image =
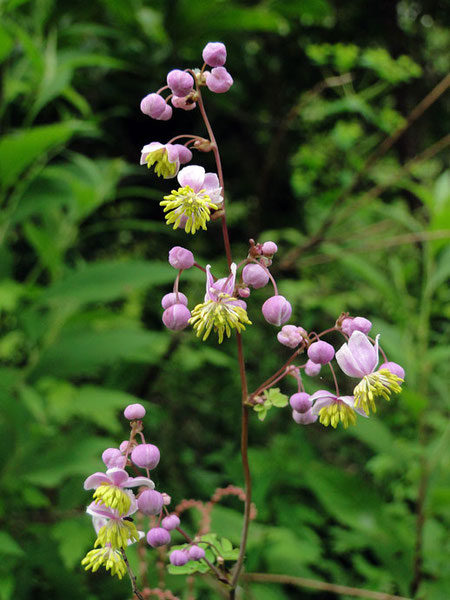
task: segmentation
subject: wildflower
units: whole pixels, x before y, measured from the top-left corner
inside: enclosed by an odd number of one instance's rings
[[[298,424],[307,425],[314,423],[318,418],[318,416],[312,412],[312,408],[304,413],[293,410],[292,415],[293,420]]]
[[[325,390],[319,390],[310,397],[314,404],[311,410],[313,415],[318,415],[320,423],[326,426],[331,424],[335,429],[340,421],[342,422],[345,428],[356,423],[356,416],[355,411],[361,415],[367,417],[366,412],[361,409],[355,407],[355,399],[351,396],[338,396]]]
[[[164,311],[162,316],[162,320],[165,326],[169,329],[173,331],[180,331],[184,329],[188,326],[191,314],[188,308],[182,302],[178,302],[171,305]]]
[[[161,527],[154,527],[148,531],[147,536],[147,541],[149,545],[155,548],[168,544],[171,540],[171,536],[168,530]]]
[[[135,403],[127,406],[124,411],[124,415],[126,419],[131,420],[139,420],[143,419],[146,413],[146,409],[139,403]]]
[[[185,248],[178,246],[174,246],[169,252],[169,264],[174,268],[178,270],[183,269],[183,270],[191,268],[194,265],[195,261],[193,253],[189,250]]]
[[[169,559],[172,565],[177,566],[182,566],[186,564],[188,562],[189,558],[187,552],[185,552],[181,550],[175,550],[170,554]]]
[[[307,353],[310,360],[317,364],[323,365],[329,363],[333,359],[335,354],[334,347],[330,344],[324,341],[320,340],[313,343],[309,347]]]
[[[180,165],[189,162],[192,158],[192,152],[187,148],[180,144],[162,144],[158,142],[152,142],[142,147],[141,154],[140,165],[147,164],[148,168],[154,167],[154,170],[157,175],[169,179],[175,177],[179,171]]]
[[[181,170],[178,175],[178,181],[181,186],[178,190],[174,190],[160,203],[164,208],[165,216],[167,224],[173,224],[174,229],[178,228],[182,222],[186,233],[194,233],[201,228],[206,230],[206,224],[210,219],[211,209],[217,210],[222,201],[221,189],[217,175],[213,173],[206,173],[204,167],[192,165]]]
[[[107,546],[91,550],[81,562],[82,565],[85,566],[85,570],[91,569],[93,573],[98,570],[100,566],[105,566],[106,570],[110,572],[111,576],[117,575],[119,579],[122,579],[127,570],[126,565],[121,552],[112,548],[111,545],[107,545]]]
[[[95,489],[94,499],[97,503],[101,503],[108,507],[118,510],[121,514],[125,514],[130,509],[131,503],[129,494],[123,488],[134,487],[144,485],[152,489],[155,487],[153,481],[146,477],[129,477],[128,473],[123,469],[117,468],[111,468],[105,473],[97,472],[88,477],[84,483],[84,489]]]
[[[281,295],[275,295],[265,301],[262,307],[262,312],[265,319],[268,323],[278,326],[282,325],[288,321],[291,316],[292,310],[291,304]]]
[[[193,90],[194,82],[192,75],[187,72],[177,69],[173,69],[168,73],[167,78],[167,83],[173,94],[178,97],[184,97],[190,93]]]
[[[150,470],[155,468],[158,464],[160,460],[160,451],[155,445],[146,443],[148,444],[140,444],[134,448],[131,454],[131,459],[133,463],[142,468],[148,469]]]
[[[301,327],[293,325],[284,325],[281,330],[277,335],[277,338],[280,343],[286,346],[291,348],[295,348],[301,343],[303,338],[307,336],[307,332]]]
[[[192,110],[196,108],[196,103],[193,99],[194,94],[190,94],[186,96],[181,97],[173,95],[171,99],[172,104],[175,108],[180,109],[187,111]]]
[[[228,278],[214,282],[213,278],[210,271],[210,265],[206,266],[207,276],[205,302],[197,305],[193,310],[190,321],[198,337],[203,336],[203,342],[207,339],[213,329],[218,333],[219,339],[219,344],[223,342],[224,332],[229,338],[231,335],[231,330],[236,329],[239,333],[244,330],[246,324],[251,324],[246,311],[243,307],[239,305],[239,300],[233,296],[236,276],[236,266],[233,262],[231,266],[231,273]]]
[[[367,335],[372,327],[372,323],[367,319],[363,317],[357,317],[351,318],[352,317],[343,319],[341,327],[343,332],[349,336],[355,331],[360,331]]]
[[[264,287],[268,283],[269,279],[269,275],[266,269],[264,269],[261,265],[254,263],[245,266],[242,272],[242,279],[246,284],[251,286],[256,289]]]
[[[233,84],[233,80],[231,76],[225,67],[221,66],[214,68],[209,72],[205,72],[206,81],[206,85],[211,92],[218,93],[224,93],[228,91]]]
[[[220,42],[209,42],[204,48],[202,52],[202,56],[205,62],[208,66],[215,67],[223,66],[226,61],[227,53],[226,48],[224,44]]]
[[[314,363],[311,359],[308,359],[308,360],[305,365],[305,374],[309,376],[313,377],[319,374],[321,370],[321,364]]]
[[[167,105],[163,97],[156,93],[152,93],[145,96],[142,100],[140,104],[140,108],[143,113],[157,120],[161,120],[166,111]]]
[[[376,413],[375,398],[380,396],[389,401],[391,392],[400,393],[403,379],[383,365],[379,369],[375,370],[378,363],[378,335],[373,346],[365,334],[360,331],[354,331],[348,342],[341,347],[336,354],[336,359],[343,372],[349,376],[361,379],[360,383],[354,388],[355,406],[360,406],[367,413],[371,410]]]
[[[271,257],[276,253],[278,249],[277,245],[273,242],[271,241],[267,241],[262,244],[261,250],[263,255],[270,258]]]
[[[146,515],[156,515],[160,513],[162,508],[164,504],[164,500],[163,495],[159,492],[155,490],[145,490],[137,497],[137,504],[140,511]]]
[[[188,301],[187,297],[183,293],[179,292],[174,292],[166,294],[162,299],[161,304],[163,309],[166,309],[176,304],[181,304],[187,307]]]
[[[137,505],[133,494],[129,490],[128,494],[130,501],[130,505],[125,514],[120,513],[117,509],[113,509],[101,503],[93,502],[88,506],[86,512],[93,517],[93,524],[97,534],[97,538],[93,548],[100,546],[104,547],[109,546],[113,549],[117,549],[124,548],[128,545],[140,539],[140,535],[134,523],[127,518],[137,511]]]

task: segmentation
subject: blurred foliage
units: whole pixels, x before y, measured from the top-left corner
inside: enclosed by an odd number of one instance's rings
[[[178,502],[186,496],[207,500],[217,486],[243,483],[238,447],[239,387],[231,341],[218,348],[185,332],[174,337],[161,329],[159,300],[172,284],[173,272],[165,260],[171,244],[184,242],[183,234],[164,227],[158,202],[167,187],[136,166],[142,144],[200,127],[196,112],[177,114],[170,123],[151,122],[136,109],[142,96],[161,87],[168,69],[198,64],[203,44],[218,38],[228,45],[228,66],[236,83],[228,95],[205,98],[224,159],[234,256],[244,256],[247,238],[276,241],[280,249],[273,266],[281,292],[291,299],[296,321],[309,330],[327,328],[343,310],[372,318],[390,358],[406,366],[405,392],[371,419],[345,431],[297,427],[286,408],[270,411],[262,423],[252,414],[250,457],[258,517],[251,527],[246,570],[290,574],[432,600],[447,600],[450,587],[448,534],[450,490],[448,440],[449,291],[444,285],[450,274],[450,174],[445,151],[404,166],[450,130],[445,95],[403,135],[393,149],[370,167],[344,202],[335,203],[380,142],[405,123],[405,117],[450,69],[449,11],[444,0],[350,3],[339,0],[209,0],[94,0],[90,2],[3,0],[0,4],[1,138],[0,145],[0,224],[1,398],[0,599],[53,598],[98,600],[128,597],[130,587],[102,573],[86,574],[78,563],[94,539],[81,482],[89,473],[101,468],[100,453],[128,435],[119,416],[126,403],[144,399],[149,410],[145,428],[163,455],[155,482]],[[251,390],[274,371],[287,355],[261,317],[258,304],[267,297],[264,289],[254,293],[249,310],[253,325],[244,336]],[[213,511],[212,532],[239,545],[242,507],[231,501]],[[198,257],[220,268],[225,264],[214,226],[188,243]],[[248,584],[247,598],[282,600],[299,597],[299,590],[289,586]],[[183,288],[193,304],[203,294],[203,278],[187,272]],[[318,244],[304,246],[331,212],[333,217]],[[184,577],[169,576],[169,585],[182,598],[186,597]],[[217,597],[206,580],[200,580],[198,598]],[[149,552],[149,579],[157,582],[155,552]],[[301,590],[302,598],[330,598],[334,595]],[[291,248],[305,246],[304,252],[288,260]],[[204,164],[212,169],[212,157],[202,156]]]

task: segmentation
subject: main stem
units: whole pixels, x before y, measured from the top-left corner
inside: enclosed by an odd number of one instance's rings
[[[244,474],[245,486],[245,492],[244,515],[239,554],[238,558],[230,584],[231,587],[229,596],[230,600],[234,600],[237,583],[243,566],[247,542],[250,519],[252,484],[248,456],[248,437],[249,409],[246,404],[248,397],[248,390],[242,340],[242,335],[238,332],[236,335],[238,354],[238,359],[242,393],[241,406],[241,455]],[[222,231],[228,266],[232,264],[232,257],[226,218],[224,185],[223,172],[221,163],[220,154],[214,134],[205,110],[200,89],[197,87],[199,108],[211,141],[216,164],[219,182],[222,189],[223,199]]]

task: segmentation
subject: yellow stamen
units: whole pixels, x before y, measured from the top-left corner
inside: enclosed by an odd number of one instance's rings
[[[363,378],[354,390],[355,406],[360,407],[369,415],[370,410],[376,412],[375,398],[380,396],[389,401],[392,392],[397,393],[401,392],[401,384],[404,380],[392,373],[387,369],[382,369],[363,377]]]
[[[173,224],[174,229],[178,228],[184,215],[187,219],[186,223],[184,227],[186,232],[194,234],[200,228],[207,230],[206,224],[210,219],[211,209],[217,210],[218,206],[212,202],[210,198],[206,193],[204,189],[196,193],[190,186],[186,186],[177,190],[172,190],[171,195],[165,196],[160,205],[165,207],[164,210],[167,224]]]
[[[236,301],[236,299],[224,293],[220,293],[218,301],[209,300],[196,306],[192,311],[192,316],[189,321],[196,332],[197,337],[203,336],[203,342],[207,339],[213,329],[218,333],[219,339],[219,343],[222,343],[225,334],[230,338],[232,329],[236,329],[239,333],[245,329],[245,324],[249,325],[252,324],[248,318],[246,310],[229,302]]]
[[[346,428],[350,425],[355,425],[356,421],[356,413],[350,406],[339,400],[337,400],[331,404],[322,408],[319,412],[319,421],[325,426],[331,425],[335,429],[340,421],[343,423],[344,428]]]
[[[85,570],[91,569],[93,573],[98,570],[100,566],[105,566],[106,570],[110,572],[111,576],[117,575],[119,579],[122,579],[127,570],[125,562],[120,552],[109,547],[102,547],[104,548],[95,549],[88,552],[86,556],[80,563],[84,566],[85,564]]]
[[[154,170],[158,177],[170,178],[176,175],[178,166],[176,162],[171,162],[169,161],[167,149],[163,147],[153,151],[149,152],[145,160],[149,169],[154,165]]]
[[[128,495],[122,488],[106,483],[99,486],[94,492],[93,497],[96,503],[102,503],[106,506],[118,510],[119,514],[123,515],[127,513],[130,507],[131,503],[130,497]]]
[[[133,542],[139,540],[139,535],[133,522],[126,520],[119,520],[111,519],[99,530],[97,539],[94,545],[95,549],[98,545],[104,546],[109,545],[114,549],[123,548],[127,546],[130,539]]]

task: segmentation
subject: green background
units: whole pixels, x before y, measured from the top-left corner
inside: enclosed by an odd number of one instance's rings
[[[174,183],[158,179],[138,164],[141,146],[185,132],[204,133],[198,112],[176,111],[171,122],[154,122],[139,112],[140,98],[164,85],[168,69],[201,66],[202,46],[213,39],[225,42],[234,85],[225,96],[205,92],[205,103],[223,156],[233,257],[245,258],[248,238],[277,241],[279,248],[272,270],[281,291],[294,305],[293,322],[315,332],[332,326],[342,310],[371,319],[389,358],[406,367],[404,393],[381,406],[376,416],[347,430],[296,426],[288,409],[272,409],[263,423],[251,414],[250,458],[258,516],[250,531],[246,571],[298,576],[429,600],[449,600],[448,537],[450,490],[448,440],[449,291],[444,285],[450,274],[450,175],[445,135],[449,133],[448,93],[441,96],[402,135],[393,148],[364,170],[353,190],[340,200],[377,145],[403,125],[408,114],[444,78],[450,67],[449,4],[443,0],[362,2],[335,0],[200,1],[93,0],[89,2],[3,0],[0,4],[1,131],[0,150],[0,306],[1,317],[0,428],[1,463],[0,600],[31,598],[116,599],[130,596],[129,584],[101,572],[87,575],[78,564],[95,539],[84,509],[91,496],[82,489],[83,478],[103,467],[99,457],[104,448],[117,445],[129,435],[121,412],[128,402],[145,401],[147,439],[160,448],[162,457],[154,476],[158,489],[171,494],[174,506],[184,498],[209,499],[216,487],[243,484],[239,452],[239,388],[234,341],[201,343],[188,329],[175,337],[161,327],[160,297],[171,289],[174,272],[165,260],[172,245],[187,245],[201,263],[226,270],[217,224],[193,237],[165,227],[159,202]],[[254,324],[243,336],[251,390],[255,388],[287,358],[289,352],[276,341],[277,330],[263,321],[259,308],[270,292],[264,288],[251,294],[249,315]],[[332,598],[336,595],[287,585],[251,584],[244,597],[262,600]],[[213,512],[213,531],[239,544],[242,505],[231,499]],[[192,307],[204,297],[203,275],[183,273],[182,288]],[[168,585],[182,600],[189,597],[184,577],[168,576]],[[194,598],[220,598],[207,579],[199,579]],[[147,551],[150,585],[157,586],[157,551]],[[185,513],[183,528],[195,533],[198,515]],[[326,372],[321,380],[306,383],[308,390],[333,385]],[[212,171],[213,157],[201,154],[194,159]],[[328,225],[314,245],[306,244],[325,221]],[[296,390],[289,380],[281,386],[288,395]]]

